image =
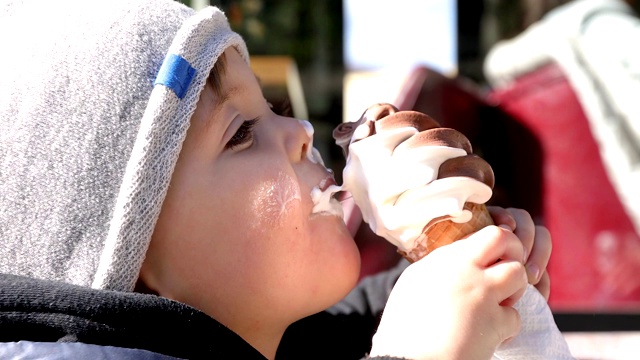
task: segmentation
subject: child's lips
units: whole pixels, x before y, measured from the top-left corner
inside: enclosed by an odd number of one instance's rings
[[[342,206],[335,198],[335,194],[341,190],[341,187],[337,185],[332,172],[328,171],[316,187],[312,189],[310,194],[313,205],[311,213],[316,214],[334,215],[343,218],[344,214]]]
[[[318,186],[319,190],[323,192],[327,190],[330,186],[337,185],[336,181],[335,180],[332,175],[330,175],[325,178],[321,180]]]

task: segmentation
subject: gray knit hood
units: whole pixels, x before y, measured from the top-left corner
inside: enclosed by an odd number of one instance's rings
[[[91,287],[124,291],[133,290],[199,95],[216,60],[227,47],[234,46],[248,62],[248,56],[243,40],[231,31],[224,14],[212,6],[198,12],[171,0],[43,1],[0,0],[0,147],[0,272],[50,279]]]

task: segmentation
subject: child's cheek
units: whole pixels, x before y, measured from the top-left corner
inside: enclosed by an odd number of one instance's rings
[[[289,175],[283,172],[279,172],[274,178],[264,180],[254,191],[252,195],[254,213],[257,217],[257,221],[254,224],[262,229],[262,231],[267,232],[271,229],[279,228],[292,223],[291,220],[300,212],[301,204],[301,192],[298,182]]]

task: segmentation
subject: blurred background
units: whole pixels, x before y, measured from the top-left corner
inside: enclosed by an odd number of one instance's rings
[[[640,89],[640,23],[638,17],[640,2],[633,0],[400,0],[334,0],[312,1],[280,0],[182,0],[197,9],[212,3],[225,11],[233,29],[244,37],[251,55],[251,65],[261,81],[268,100],[275,104],[288,103],[293,116],[309,119],[316,129],[315,144],[340,181],[344,158],[331,137],[332,129],[343,121],[356,121],[370,104],[389,101],[401,109],[426,112],[447,127],[456,128],[470,138],[476,152],[488,160],[497,176],[492,205],[522,207],[532,213],[535,221],[548,227],[554,240],[554,252],[548,268],[552,278],[552,294],[549,302],[559,326],[572,340],[573,349],[586,349],[581,358],[634,358],[640,352],[640,173],[640,107],[637,100]],[[394,265],[400,259],[393,248],[362,226],[357,239],[363,258],[363,277]],[[602,335],[594,338],[571,337],[576,333]]]

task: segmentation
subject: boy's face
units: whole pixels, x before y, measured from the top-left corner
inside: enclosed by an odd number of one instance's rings
[[[261,328],[283,327],[300,318],[324,309],[341,299],[353,287],[359,274],[360,259],[358,251],[341,218],[325,214],[312,214],[311,190],[330,176],[325,168],[308,160],[306,152],[311,140],[298,120],[275,115],[263,97],[260,86],[250,68],[232,47],[225,52],[227,65],[222,80],[222,98],[208,84],[201,95],[177,164],[141,273],[141,278],[145,284],[163,296],[189,304],[204,311],[246,338]]]

